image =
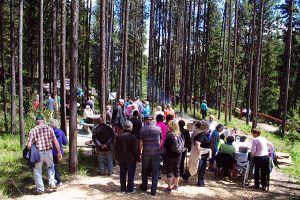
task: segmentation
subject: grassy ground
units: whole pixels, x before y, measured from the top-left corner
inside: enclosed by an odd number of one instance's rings
[[[22,157],[22,150],[19,144],[19,136],[7,135],[2,135],[0,138],[0,199],[3,199],[7,197],[12,197],[12,198],[20,196],[22,194],[31,194],[35,191],[34,185],[33,174],[31,168],[27,165],[27,161]],[[78,153],[79,167],[79,173],[85,175],[93,175],[93,170],[92,170],[95,166],[94,158],[90,156],[88,157],[82,154],[82,150],[79,149]],[[59,164],[59,169],[62,176],[63,182],[69,180],[73,178],[68,172],[68,147],[65,147],[65,152],[64,159]],[[44,167],[43,174],[44,183],[47,184],[47,175],[46,170]]]
[[[283,171],[287,173],[293,177],[300,177],[300,143],[298,140],[295,144],[293,148],[292,144],[285,138],[283,138],[277,133],[272,133],[262,130],[262,135],[272,142],[275,146],[277,152],[280,152],[289,153],[292,159],[293,163],[293,165],[287,168],[283,169]],[[224,115],[222,112],[221,117],[221,118],[218,122],[226,125],[226,127],[231,128],[238,128],[243,132],[246,134],[250,134],[251,132],[251,126],[246,124],[246,122],[235,117],[232,117],[232,121],[227,123],[225,123]],[[217,119],[217,111],[212,109],[210,109],[208,115],[213,114]],[[196,110],[195,114],[195,118],[197,119],[201,119],[201,112]],[[193,110],[189,110],[188,113],[190,116],[194,116],[194,114]]]

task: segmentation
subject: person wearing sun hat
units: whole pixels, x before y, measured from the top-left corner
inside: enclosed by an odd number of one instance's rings
[[[205,171],[206,169],[207,159],[211,158],[210,140],[207,138],[206,134],[208,131],[209,127],[207,121],[202,121],[200,122],[196,122],[195,127],[195,131],[193,132],[192,139],[192,146],[191,153],[188,166],[188,170],[183,174],[183,179],[188,182],[189,177],[194,175],[198,172],[198,180],[197,184],[200,188],[205,186],[204,179]]]

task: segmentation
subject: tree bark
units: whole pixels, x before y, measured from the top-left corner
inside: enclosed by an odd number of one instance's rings
[[[19,114],[20,132],[20,144],[22,148],[22,150],[25,146],[25,142],[24,123],[24,111],[23,100],[24,102],[23,95],[23,4],[23,0],[20,0],[19,9]]]
[[[6,93],[6,72],[4,65],[4,54],[3,56],[4,50],[4,40],[3,29],[4,25],[3,20],[3,10],[4,4],[3,0],[0,0],[0,71],[2,71],[2,75],[3,83],[2,87],[3,103],[4,118],[5,128],[5,132],[9,131],[8,130],[7,110],[7,106],[6,101],[7,100]]]
[[[60,93],[61,101],[61,129],[65,132],[63,133],[67,134],[66,113],[66,91],[65,86],[66,62],[66,0],[61,0],[61,64],[60,75],[61,89],[60,87],[61,95]]]
[[[232,4],[231,6],[232,1],[230,0],[229,1],[229,9],[228,16],[229,14],[228,21],[228,41],[227,58],[227,69],[226,88],[225,105],[225,123],[227,123],[228,113],[228,101],[229,85],[229,77],[230,61],[230,55],[231,39],[231,17]]]
[[[153,94],[152,87],[153,83],[152,82],[153,77],[151,77],[155,74],[151,73],[150,73],[154,67],[153,62],[154,64],[153,55],[153,43],[154,25],[154,1],[156,0],[151,0],[150,17],[150,24],[149,41],[149,45],[148,52],[149,50],[148,57],[148,71],[147,84],[148,86],[147,95],[148,101],[151,97],[152,92]],[[151,105],[152,110],[154,106],[154,102],[152,100]]]
[[[15,87],[16,81],[15,62],[15,14],[14,7],[15,5],[14,0],[11,0],[10,3],[10,39],[11,63],[11,132],[14,136],[16,133],[16,85]]]
[[[229,113],[229,121],[231,121],[232,117],[233,104],[234,86],[235,70],[236,66],[236,62],[237,46],[237,32],[238,26],[237,28],[238,22],[238,8],[239,0],[235,0],[235,16],[234,37],[234,49],[233,62],[232,71],[231,88],[230,102]]]
[[[282,133],[282,137],[284,136],[287,124],[287,112],[289,92],[289,82],[290,76],[291,58],[291,49],[292,35],[293,9],[293,0],[290,0],[288,5],[289,7],[288,31],[287,33],[286,48],[287,48],[285,60],[286,64],[286,68],[285,73],[286,71],[285,77],[286,75],[285,89],[284,101],[283,110],[283,116]]]
[[[264,6],[264,0],[261,0],[260,3],[259,21],[258,32],[257,40],[257,44],[256,48],[257,48],[255,64],[254,75],[254,84],[253,97],[254,95],[253,102],[253,117],[252,128],[256,128],[257,124],[258,110],[258,100],[259,80],[258,76],[259,76],[260,61],[261,47],[262,27],[263,18]]]
[[[70,129],[70,135],[69,139],[70,143],[69,150],[70,154],[69,169],[70,173],[74,174],[76,173],[78,169],[77,146],[77,96],[78,74],[78,38],[79,16],[79,1],[77,0],[73,0],[72,3],[72,27],[71,50],[71,66],[70,77],[71,81],[70,90],[70,118],[69,122],[70,126],[69,131]]]
[[[40,14],[40,19],[39,23],[40,27],[39,34],[39,107],[41,111],[43,107],[43,94],[44,76],[44,53],[43,36],[43,21],[44,23],[43,14],[43,8],[44,0],[40,0],[40,6],[39,10]]]
[[[105,88],[106,81],[105,83],[106,67],[106,30],[105,26],[106,8],[106,0],[102,0],[100,6],[101,11],[100,12],[100,62],[101,80],[101,94],[100,109],[102,113],[102,116],[104,120],[104,123],[106,120],[105,100],[106,92]]]
[[[52,39],[52,70],[53,92],[53,96],[55,104],[55,113],[54,117],[56,118],[58,117],[58,113],[57,94],[57,37],[56,33],[57,25],[57,4],[56,0],[52,0]]]

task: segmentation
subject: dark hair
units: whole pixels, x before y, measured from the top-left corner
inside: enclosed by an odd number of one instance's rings
[[[234,137],[232,136],[228,136],[227,138],[227,142],[228,144],[232,144],[234,141]]]
[[[185,121],[184,120],[180,120],[178,123],[179,127],[182,128],[185,126]]]
[[[220,132],[224,129],[224,125],[220,124],[219,123],[216,127],[216,129],[219,133]]]
[[[220,139],[224,140],[225,139],[225,135],[223,134],[221,134],[220,137]]]
[[[169,121],[174,119],[173,116],[174,115],[167,115],[166,117],[166,121]]]
[[[139,111],[138,110],[134,110],[133,112],[133,116],[136,117],[139,115]]]
[[[253,128],[251,132],[257,134],[259,137],[261,135],[261,131],[259,129],[255,128],[254,129]]]
[[[200,128],[202,124],[200,121],[197,121],[195,124],[196,129],[197,128]]]
[[[159,122],[163,122],[164,120],[164,116],[160,114],[159,113],[156,117],[156,121]]]

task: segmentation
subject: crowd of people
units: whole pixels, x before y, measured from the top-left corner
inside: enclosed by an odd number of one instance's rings
[[[207,106],[203,105],[203,120],[194,122],[194,127],[191,134],[185,127],[186,125],[184,120],[175,121],[175,113],[170,103],[167,105],[164,111],[160,105],[151,113],[149,102],[141,102],[137,96],[133,101],[120,99],[113,109],[107,107],[107,118],[109,123],[106,123],[101,115],[99,116],[98,123],[92,130],[92,139],[95,145],[97,152],[99,172],[102,176],[106,175],[111,176],[114,170],[114,166],[118,165],[120,169],[120,191],[126,193],[132,193],[136,192],[134,181],[136,174],[137,163],[141,161],[141,175],[142,183],[139,188],[146,192],[148,188],[148,177],[151,176],[152,182],[150,190],[150,195],[156,195],[158,181],[162,174],[166,174],[166,186],[164,191],[168,193],[179,188],[180,176],[186,183],[191,176],[198,174],[197,186],[201,187],[205,186],[205,176],[207,165],[209,162],[208,170],[214,170],[214,162],[219,152],[225,153],[234,157],[236,150],[232,144],[235,139],[233,134],[224,132],[224,126],[216,122],[211,114],[206,122],[205,118],[207,114]],[[30,131],[29,135],[27,148],[32,151],[32,146],[35,146],[38,158],[33,165],[34,178],[38,194],[44,193],[45,190],[42,179],[42,166],[45,161],[47,168],[50,188],[55,188],[62,185],[57,164],[62,157],[63,151],[62,145],[68,143],[65,135],[58,127],[57,120],[51,120],[50,126],[45,125],[43,117],[39,116],[36,120],[37,126]],[[274,148],[272,144],[264,138],[260,136],[260,131],[256,128],[252,132],[254,138],[251,152],[254,157],[255,169],[255,188],[259,188],[261,183],[263,190],[266,186],[266,169],[268,154],[268,149]],[[92,105],[88,105],[87,109],[92,109]],[[257,176],[261,170],[261,177]],[[187,160],[188,153],[190,154]]]

